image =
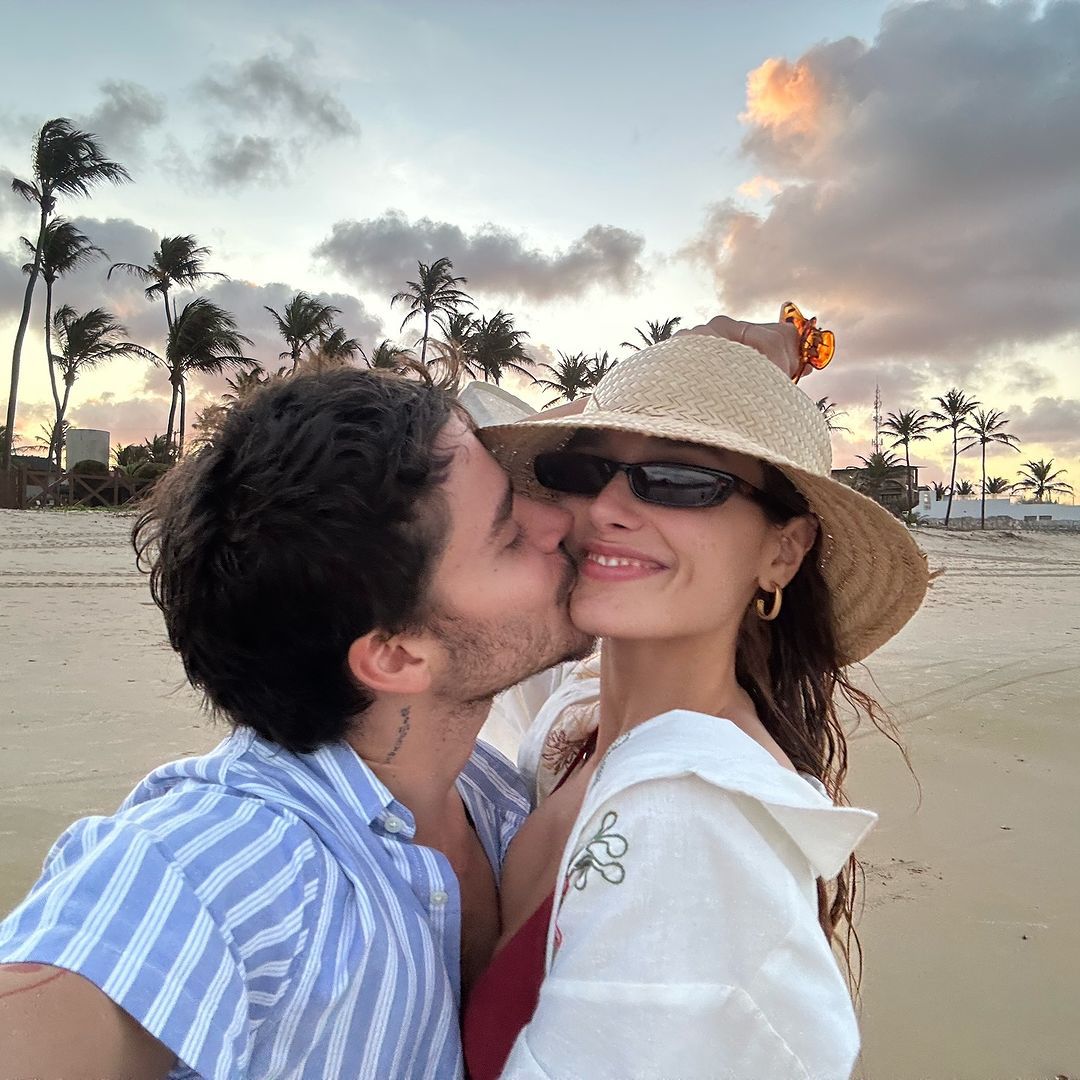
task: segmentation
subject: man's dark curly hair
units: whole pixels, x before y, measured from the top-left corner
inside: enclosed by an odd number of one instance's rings
[[[203,691],[214,711],[292,751],[305,752],[340,739],[373,697],[346,669],[350,643],[374,629],[395,633],[422,622],[432,571],[449,529],[448,512],[438,490],[451,456],[436,447],[437,436],[459,408],[444,391],[382,373],[345,369],[285,380],[260,391],[231,412],[212,444],[179,464],[157,484],[134,528],[133,541],[141,568],[149,571],[152,596],[164,615],[170,642],[181,657],[190,683]]]

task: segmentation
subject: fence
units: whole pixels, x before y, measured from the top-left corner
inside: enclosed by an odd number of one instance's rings
[[[118,469],[97,475],[36,468],[20,467],[0,474],[0,508],[28,509],[44,507],[82,507],[93,508],[122,506],[131,502],[148,489],[155,481],[154,477],[133,477]]]
[[[988,516],[985,521],[985,530],[999,530],[1026,531],[1033,530],[1051,532],[1080,532],[1080,520],[1054,519],[1049,515],[1031,514],[1021,518],[1005,516]],[[956,517],[950,522],[949,531],[980,531],[980,522],[978,518],[970,517]],[[919,526],[937,529],[945,529],[944,519],[920,517]]]

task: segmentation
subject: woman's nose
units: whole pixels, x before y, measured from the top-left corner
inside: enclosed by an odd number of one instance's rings
[[[614,476],[602,490],[589,501],[588,514],[595,527],[635,528],[640,522],[639,501],[630,488],[628,478],[624,471]]]

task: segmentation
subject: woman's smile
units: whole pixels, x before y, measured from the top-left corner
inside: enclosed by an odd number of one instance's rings
[[[643,553],[629,548],[592,541],[583,548],[581,560],[581,576],[595,580],[613,582],[636,580],[662,572],[669,567]]]

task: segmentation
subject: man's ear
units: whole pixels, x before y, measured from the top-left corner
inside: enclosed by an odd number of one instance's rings
[[[780,529],[778,546],[767,575],[770,583],[762,586],[767,591],[777,585],[784,587],[792,580],[817,538],[819,527],[817,519],[809,514],[789,519]]]
[[[432,681],[431,660],[432,646],[426,635],[412,635],[404,633],[391,635],[382,630],[374,630],[351,643],[346,657],[350,672],[361,684],[374,692],[386,694],[414,694],[426,692]]]

